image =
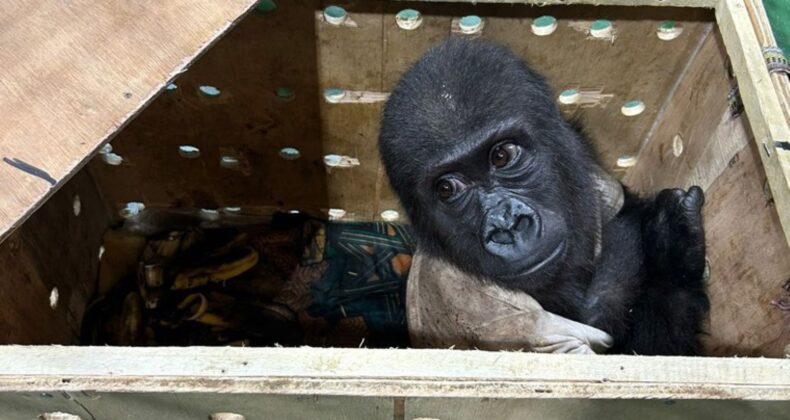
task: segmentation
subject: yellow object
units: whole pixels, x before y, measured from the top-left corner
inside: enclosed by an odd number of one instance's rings
[[[259,260],[259,255],[257,251],[250,247],[243,247],[243,255],[234,260],[213,265],[204,266],[187,269],[177,274],[171,290],[180,290],[198,287],[208,284],[210,282],[218,282],[225,281],[240,275],[256,266]]]

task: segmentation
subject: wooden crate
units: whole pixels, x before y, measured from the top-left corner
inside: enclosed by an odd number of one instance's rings
[[[790,299],[790,141],[787,76],[768,72],[762,50],[773,38],[763,24],[760,0],[546,0],[451,2],[336,1],[348,10],[350,21],[338,28],[323,21],[321,11],[330,1],[280,0],[272,13],[255,8],[255,0],[188,0],[124,2],[81,0],[66,2],[7,0],[0,7],[0,235],[0,344],[0,418],[21,419],[54,412],[74,413],[84,419],[148,418],[201,419],[218,412],[237,412],[251,418],[519,418],[740,418],[785,418],[790,411],[790,361],[781,358],[790,350],[790,315],[770,303]],[[484,17],[483,37],[503,42],[545,73],[554,89],[582,88],[590,105],[561,108],[585,122],[609,170],[638,190],[651,191],[670,186],[702,185],[707,195],[705,214],[709,245],[711,310],[706,347],[711,358],[545,355],[472,351],[281,348],[96,348],[75,346],[85,307],[95,286],[102,234],[128,202],[141,202],[150,207],[239,208],[256,216],[294,208],[319,214],[343,208],[346,220],[380,220],[383,210],[399,210],[377,158],[375,143],[383,98],[409,64],[433,44],[453,34],[454,21],[469,13]],[[399,30],[393,15],[407,6],[422,11],[423,24],[415,31]],[[617,32],[614,40],[591,39],[586,31],[594,19],[611,19]],[[560,23],[553,35],[539,38],[529,31],[533,20],[540,15],[554,15]],[[675,41],[659,41],[655,32],[663,21],[675,21],[685,29]],[[322,161],[327,153],[358,158],[359,165],[328,170]],[[635,118],[620,114],[621,104],[633,98],[643,101],[647,110]],[[322,95],[328,87],[352,91],[350,103],[329,103]],[[181,144],[200,148],[200,159],[185,159],[177,153]],[[278,153],[285,147],[299,148],[300,159],[286,161]],[[218,88],[219,96],[199,94],[201,85]],[[100,151],[111,140],[114,155]]]

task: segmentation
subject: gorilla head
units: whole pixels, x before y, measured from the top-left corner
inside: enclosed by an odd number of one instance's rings
[[[490,43],[453,38],[433,48],[406,73],[392,93],[384,109],[380,135],[381,155],[391,183],[406,210],[424,251],[446,259],[469,272],[482,275],[500,283],[528,291],[545,287],[581,271],[590,273],[595,245],[596,201],[593,176],[596,166],[593,154],[579,133],[560,115],[552,93],[543,78],[505,48]]]

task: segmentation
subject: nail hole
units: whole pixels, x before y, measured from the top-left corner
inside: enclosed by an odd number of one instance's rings
[[[532,22],[531,29],[534,34],[538,36],[547,36],[555,32],[557,28],[557,21],[555,17],[549,16],[541,16]]]
[[[467,34],[473,34],[479,32],[483,24],[483,20],[479,16],[473,15],[463,16],[459,21],[459,28],[462,33]]]
[[[658,38],[662,40],[667,41],[673,40],[677,38],[681,35],[683,31],[683,27],[678,25],[673,21],[664,21],[657,29],[656,33]]]
[[[295,97],[295,93],[291,88],[287,87],[279,87],[275,89],[275,94],[280,101],[287,102],[292,101]]]
[[[238,158],[233,156],[222,156],[220,159],[220,166],[224,168],[234,168],[239,166],[240,162]]]
[[[81,200],[79,196],[80,195],[75,195],[73,202],[73,212],[75,216],[79,216],[81,212]]]
[[[137,215],[145,209],[145,205],[140,202],[127,202],[124,208],[120,210],[120,215],[125,218],[129,218]]]
[[[678,157],[683,153],[684,147],[683,141],[682,137],[678,134],[676,134],[673,138],[672,148],[674,157]]]
[[[558,99],[560,103],[569,105],[570,104],[575,104],[579,102],[581,98],[581,93],[576,89],[566,89],[561,92]]]
[[[291,147],[282,148],[279,152],[280,157],[286,160],[295,160],[300,158],[300,152],[298,149]]]
[[[622,114],[626,116],[636,116],[641,114],[645,110],[645,106],[643,102],[638,100],[633,100],[625,102],[621,109]]]
[[[325,8],[323,12],[324,18],[327,23],[334,25],[339,25],[343,23],[347,18],[347,14],[344,8],[337,6],[332,5]]]
[[[276,10],[278,8],[277,7],[276,3],[272,0],[260,0],[256,6],[256,11],[266,14],[266,13],[270,13]]]
[[[54,310],[56,309],[58,304],[59,298],[59,292],[57,287],[54,287],[51,291],[49,298],[49,303],[51,308]]]
[[[395,210],[389,209],[381,212],[380,215],[382,219],[383,220],[389,222],[393,222],[398,220],[400,216],[398,212]]]
[[[625,154],[620,156],[617,160],[617,166],[622,168],[626,168],[634,166],[636,164],[637,160],[635,156]]]
[[[590,29],[590,35],[596,38],[607,38],[612,35],[613,27],[612,23],[608,20],[602,19],[601,20],[597,20],[592,23]]]
[[[328,210],[328,215],[331,221],[332,220],[338,220],[342,218],[346,215],[346,211],[343,209],[337,208],[333,208]]]
[[[128,99],[132,98],[133,94],[130,92],[125,92],[123,95],[124,98]]]
[[[404,9],[397,13],[395,17],[396,23],[401,29],[408,30],[413,30],[419,27],[422,22],[422,18],[420,12],[414,9]]]
[[[179,148],[179,155],[184,158],[189,159],[194,159],[200,157],[200,149],[194,146],[190,145],[180,145]]]
[[[342,89],[336,88],[329,88],[324,90],[324,96],[326,101],[332,103],[338,103],[346,96],[346,91]]]
[[[216,97],[220,95],[221,91],[217,88],[213,86],[207,85],[203,85],[199,87],[199,92],[203,95],[207,97]]]
[[[178,89],[178,86],[174,83],[170,83],[166,86],[166,90],[169,91],[173,91]]]
[[[221,210],[225,213],[231,213],[233,214],[241,212],[241,207],[225,207]]]

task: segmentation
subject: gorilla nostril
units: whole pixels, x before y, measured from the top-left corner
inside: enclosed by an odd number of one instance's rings
[[[510,244],[514,243],[514,238],[512,233],[507,230],[498,229],[489,234],[488,241],[497,243],[502,244]]]
[[[523,215],[518,217],[516,221],[511,228],[514,231],[520,231],[528,228],[532,225],[534,221],[532,217],[528,215]]]

